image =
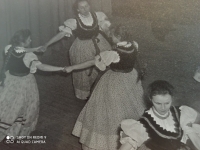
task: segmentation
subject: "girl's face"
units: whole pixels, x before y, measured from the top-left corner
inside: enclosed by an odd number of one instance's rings
[[[168,94],[164,94],[166,95],[156,95],[152,97],[152,100],[153,106],[158,113],[162,115],[166,114],[169,110],[171,106],[172,102],[172,96]]]
[[[82,1],[78,3],[78,7],[77,11],[82,15],[84,16],[88,16],[90,12],[90,6],[87,1]]]
[[[24,41],[26,42],[22,43],[23,47],[29,47],[31,42],[31,37],[30,36]]]

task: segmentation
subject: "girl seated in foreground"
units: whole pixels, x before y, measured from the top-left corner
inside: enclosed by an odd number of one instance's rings
[[[182,106],[178,107],[172,106],[173,96],[173,91],[174,89],[172,85],[166,81],[161,80],[157,80],[150,84],[148,94],[149,98],[152,103],[152,107],[144,112],[142,116],[138,121],[131,119],[129,119],[122,121],[121,126],[122,130],[121,135],[121,139],[120,141],[122,145],[120,150],[189,150],[200,149],[200,143],[199,145],[200,137],[200,114],[195,110],[187,106]],[[192,145],[197,148],[190,148],[186,143],[189,138],[192,142]]]

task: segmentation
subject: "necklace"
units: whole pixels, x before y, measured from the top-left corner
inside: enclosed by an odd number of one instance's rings
[[[168,118],[170,114],[169,110],[168,113],[166,116],[162,116],[157,113],[154,109],[155,108],[152,108],[154,115],[160,119],[162,119],[163,120]]]

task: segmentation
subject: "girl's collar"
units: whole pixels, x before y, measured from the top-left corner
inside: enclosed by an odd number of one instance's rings
[[[152,107],[152,111],[157,118],[158,116],[158,118],[163,120],[169,117],[170,113],[170,112],[169,110],[166,114],[162,115],[158,113],[154,107]]]
[[[25,48],[23,47],[15,47],[14,49],[16,53],[22,53],[26,52]]]
[[[115,49],[118,51],[120,51],[126,53],[133,53],[135,50],[132,42],[124,41],[120,42],[119,42],[116,44],[117,45],[112,48]]]
[[[127,48],[132,46],[132,43],[127,41],[121,41],[123,42],[119,42],[118,41],[117,46],[121,46]]]

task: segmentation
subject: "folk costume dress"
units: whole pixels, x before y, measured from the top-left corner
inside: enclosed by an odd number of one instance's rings
[[[84,17],[80,14],[77,15],[76,19],[70,19],[64,22],[64,26],[59,26],[59,30],[67,33],[66,36],[70,36],[73,34],[77,37],[73,43],[69,51],[70,61],[71,65],[73,65],[81,63],[90,60],[94,59],[96,55],[103,51],[109,50],[112,48],[111,47],[104,33],[100,30],[104,25],[106,23],[108,23],[107,18],[105,14],[101,12],[91,12],[89,16],[88,17]],[[98,74],[97,70],[89,68],[90,69],[86,69],[78,71],[72,73],[74,89],[75,89],[75,94],[77,98],[82,99],[87,99],[87,98],[90,94],[90,89]]]
[[[40,63],[36,55],[32,53],[26,53],[23,47],[14,47],[10,45],[5,48],[6,55],[10,54],[10,58],[7,65],[7,69],[5,83],[4,87],[0,86],[0,141],[3,140],[6,135],[13,136],[15,137],[19,135],[27,136],[34,130],[37,123],[39,111],[39,95],[37,86],[35,78],[33,74],[36,72],[36,66]]]
[[[199,145],[200,137],[200,125],[196,124],[193,124],[197,116],[197,112],[193,109],[187,106],[176,107],[172,106],[169,112],[165,115],[159,115],[157,111],[153,108],[151,108],[144,113],[142,117],[138,121],[131,119],[126,120],[122,121],[121,126],[122,130],[121,135],[121,143],[123,144],[127,142],[132,145],[132,150],[187,150],[191,149],[185,144],[189,138],[198,149],[200,149]],[[191,123],[192,125],[191,127],[186,124]]]
[[[137,51],[132,48],[128,50],[127,49],[128,53],[121,53],[117,51],[117,53],[121,60],[117,63],[105,63],[111,58],[102,56],[105,52],[100,53],[101,59],[96,59],[96,66],[99,68],[105,68],[101,65],[110,66],[110,69],[104,73],[96,85],[92,93],[90,98],[81,112],[75,124],[72,134],[80,138],[79,142],[83,144],[82,145],[84,150],[117,150],[119,147],[119,130],[121,121],[126,118],[130,118],[139,119],[143,113],[145,107],[143,101],[143,89],[141,84],[141,80],[137,81],[138,74],[136,70],[133,68]]]

